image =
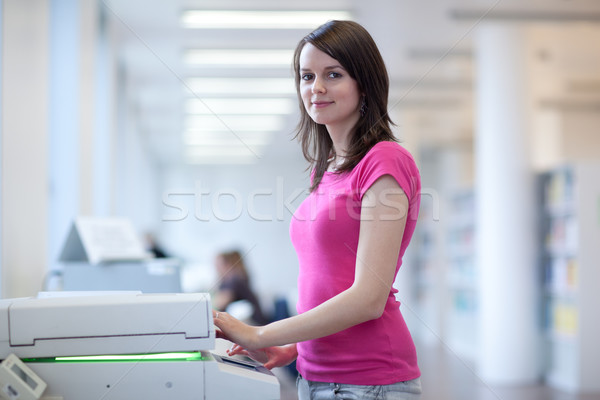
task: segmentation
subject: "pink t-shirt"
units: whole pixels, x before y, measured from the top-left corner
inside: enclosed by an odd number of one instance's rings
[[[416,224],[420,202],[420,175],[415,163],[409,152],[395,142],[380,142],[371,149],[352,171],[342,174],[326,172],[318,188],[307,197],[295,212],[290,227],[290,235],[299,259],[299,276],[298,280],[299,298],[297,309],[299,313],[306,312],[347,289],[353,284],[360,224],[360,211],[362,197],[375,181],[384,175],[391,175],[398,183],[409,199],[409,210],[396,269],[397,273]],[[395,297],[397,290],[391,288],[383,314],[380,318],[362,323],[330,336],[298,343],[297,369],[305,379],[313,381],[366,385],[383,385],[414,379],[420,376],[414,344],[399,308],[400,304]]]

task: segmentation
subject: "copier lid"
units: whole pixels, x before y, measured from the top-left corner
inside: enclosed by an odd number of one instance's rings
[[[73,355],[117,354],[176,351],[208,350],[213,348],[215,335],[209,294],[145,294],[128,292],[123,294],[99,295],[89,294],[85,296],[19,299],[8,306],[8,346],[13,352],[35,357]],[[1,347],[7,347],[0,342],[0,358],[4,355]]]

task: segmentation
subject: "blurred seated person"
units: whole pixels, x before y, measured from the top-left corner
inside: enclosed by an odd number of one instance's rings
[[[213,307],[219,311],[226,311],[229,306],[231,311],[231,307],[239,306],[245,303],[251,307],[249,324],[262,325],[269,322],[262,312],[258,299],[251,288],[248,273],[240,251],[235,251],[223,252],[217,255],[215,262],[218,278],[218,288],[216,292],[213,296]]]
[[[145,241],[146,249],[153,257],[158,258],[169,258],[168,254],[158,244],[155,237],[152,233],[146,233],[145,237]]]

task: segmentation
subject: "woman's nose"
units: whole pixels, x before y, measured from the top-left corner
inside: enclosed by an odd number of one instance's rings
[[[317,78],[315,78],[313,82],[312,88],[312,92],[316,94],[317,93],[324,93],[326,90],[321,79]]]

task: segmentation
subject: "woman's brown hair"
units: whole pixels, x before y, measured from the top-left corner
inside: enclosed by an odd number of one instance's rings
[[[334,153],[333,144],[325,126],[314,122],[304,107],[300,93],[300,54],[305,45],[309,43],[338,61],[342,66],[358,84],[360,92],[364,94],[363,100],[365,105],[361,111],[361,117],[352,131],[345,160],[337,169],[338,174],[352,170],[371,148],[380,141],[396,141],[390,128],[392,123],[387,111],[389,87],[389,79],[383,59],[371,35],[357,22],[332,20],[322,25],[306,36],[298,43],[294,55],[294,64],[295,82],[299,100],[301,117],[297,127],[296,137],[301,143],[304,156],[314,171],[313,179],[310,190],[315,191],[328,167],[328,159]]]
[[[232,273],[237,275],[246,281],[249,281],[249,277],[246,266],[241,253],[236,250],[232,250],[234,251],[223,252],[217,255],[220,256],[228,267],[227,273]]]

